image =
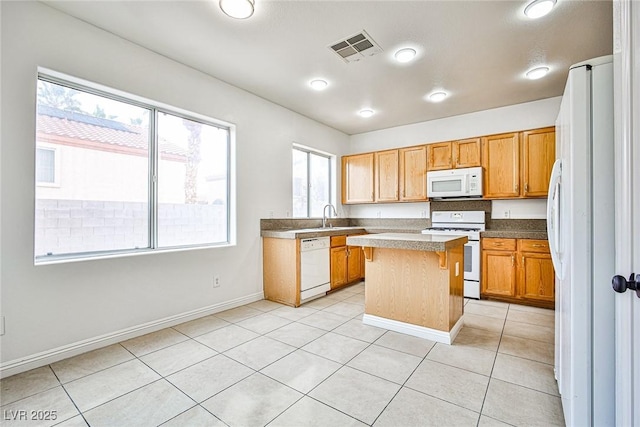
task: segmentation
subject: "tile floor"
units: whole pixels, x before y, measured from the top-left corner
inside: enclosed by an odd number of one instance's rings
[[[486,301],[466,301],[464,325],[453,345],[449,346],[361,324],[365,286],[362,282],[296,309],[263,300],[116,344],[1,380],[2,426],[58,425],[63,426],[296,426],[449,426],[564,425],[561,404],[553,374],[554,318],[552,311]],[[51,416],[55,410],[55,420],[43,421],[31,420],[32,415]],[[13,419],[25,416],[29,421]]]

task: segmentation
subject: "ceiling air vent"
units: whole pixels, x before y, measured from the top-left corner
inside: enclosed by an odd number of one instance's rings
[[[364,30],[343,40],[335,42],[328,47],[341,57],[346,63],[356,62],[382,52],[382,50],[370,36]]]

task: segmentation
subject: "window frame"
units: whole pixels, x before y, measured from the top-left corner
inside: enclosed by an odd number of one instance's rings
[[[336,156],[332,154],[311,148],[300,144],[294,143],[292,147],[292,159],[293,157],[293,149],[307,154],[307,158],[306,162],[307,168],[307,191],[306,216],[293,216],[293,204],[292,207],[292,217],[301,219],[322,218],[322,216],[318,217],[311,217],[311,210],[310,188],[311,182],[311,154],[316,155],[327,159],[329,164],[328,173],[328,201],[335,206],[335,181]],[[293,187],[292,189],[292,204],[293,202]],[[291,175],[293,179],[293,169]]]
[[[153,254],[158,253],[177,252],[235,246],[237,237],[236,222],[236,125],[197,113],[155,101],[96,83],[84,80],[48,69],[39,67],[35,83],[42,81],[55,84],[145,109],[150,111],[149,120],[148,211],[148,247],[142,248],[114,249],[37,256],[34,250],[34,265],[42,265]],[[158,247],[158,176],[160,155],[157,118],[160,112],[206,125],[216,127],[227,131],[226,146],[227,155],[226,162],[227,171],[226,194],[226,241],[221,242]],[[59,187],[59,151],[55,146],[55,184],[34,182],[34,200],[36,200],[35,193],[36,186]],[[34,126],[34,168],[36,148],[53,149],[46,143],[37,144],[37,126]],[[32,224],[36,227],[35,212]]]

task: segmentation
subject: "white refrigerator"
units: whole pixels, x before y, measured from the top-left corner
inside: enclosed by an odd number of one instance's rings
[[[556,158],[550,182],[547,210],[547,229],[556,276],[555,291],[555,375],[557,379],[567,426],[599,426],[614,425],[615,417],[614,293],[611,287],[611,279],[614,274],[614,175],[613,72],[612,56],[595,59],[574,65],[570,69],[556,125]]]

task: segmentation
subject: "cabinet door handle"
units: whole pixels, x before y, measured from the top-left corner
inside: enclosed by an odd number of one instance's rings
[[[532,244],[532,247],[539,248],[544,247],[547,245],[541,244]]]
[[[512,262],[512,266],[515,266],[515,255],[513,255],[511,256]]]
[[[504,243],[502,242],[495,242],[494,245],[497,246],[503,246]]]
[[[523,268],[525,264],[525,258],[526,257],[522,256],[522,264]]]
[[[528,190],[529,186],[528,188],[528,183],[525,183],[524,189],[525,193],[528,193],[529,189]]]
[[[514,190],[516,193],[519,192],[519,184],[516,184],[515,186],[515,190]]]

